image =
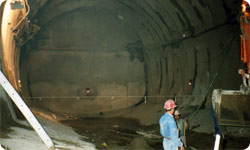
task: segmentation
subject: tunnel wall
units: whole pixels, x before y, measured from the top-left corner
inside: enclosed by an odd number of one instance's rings
[[[0,86],[0,126],[1,130],[2,130],[9,127],[10,126],[10,122],[13,121],[11,115],[10,111],[9,110],[7,105],[7,101],[9,101],[9,100],[6,93],[5,92],[1,85]],[[0,71],[3,71],[2,54],[2,46],[1,46],[0,47]],[[1,45],[1,43],[0,44]]]
[[[180,2],[172,0],[166,1],[161,0],[155,1],[127,1],[115,0],[103,1],[99,0],[83,1],[47,1],[31,2],[31,10],[35,10],[29,16],[32,21],[42,28],[35,38],[22,47],[21,61],[22,93],[28,102],[39,107],[44,107],[54,112],[61,113],[68,113],[76,115],[91,114],[130,107],[139,103],[147,96],[150,100],[155,101],[178,96],[177,102],[182,106],[197,106],[201,100],[201,96],[205,95],[207,89],[217,71],[226,51],[230,48],[229,54],[220,75],[215,84],[214,88],[238,89],[241,79],[237,74],[237,69],[241,66],[240,57],[239,26],[233,17],[236,17],[234,11],[236,4],[232,5],[236,1],[201,1],[189,0]],[[86,88],[90,89],[91,95],[86,94]],[[187,85],[191,81],[193,85]]]

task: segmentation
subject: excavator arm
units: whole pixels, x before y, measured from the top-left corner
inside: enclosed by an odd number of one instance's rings
[[[243,78],[243,84],[240,88],[240,90],[230,90],[214,89],[212,96],[212,102],[215,113],[219,124],[225,128],[223,129],[230,128],[230,130],[227,130],[227,134],[230,134],[236,136],[249,136],[250,132],[250,0],[242,0],[242,9],[240,21],[241,22],[240,27],[242,32],[241,39],[241,58],[242,62],[247,66],[243,69],[239,69],[239,74],[241,74]]]
[[[240,20],[241,18],[241,29],[242,33],[241,38],[241,60],[245,63],[247,67],[246,70],[247,74],[250,74],[250,5],[250,0],[243,0],[242,5],[242,14]]]

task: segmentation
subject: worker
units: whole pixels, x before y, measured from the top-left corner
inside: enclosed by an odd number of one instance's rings
[[[178,137],[178,131],[175,120],[173,116],[175,109],[177,106],[175,103],[172,99],[170,99],[166,101],[164,105],[165,113],[160,119],[159,121],[160,127],[160,132],[163,137],[163,146],[164,150],[178,150],[178,148],[181,148],[181,150],[184,150],[184,148],[183,144]]]
[[[245,87],[250,86],[250,75],[246,73],[245,72],[243,69],[239,69],[238,71],[240,75],[241,73],[243,80],[243,86]],[[248,81],[248,82],[247,83],[247,81]]]
[[[188,124],[186,119],[181,119],[180,116],[181,115],[179,111],[180,110],[175,110],[174,116],[178,129],[179,133],[179,137],[182,142],[183,142],[185,148],[187,146],[186,143],[186,129],[188,128]]]

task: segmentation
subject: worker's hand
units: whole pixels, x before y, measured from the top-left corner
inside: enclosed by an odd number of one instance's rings
[[[244,70],[242,69],[240,69],[238,70],[239,74],[241,74],[245,79],[246,77],[246,75]]]
[[[184,121],[185,126],[185,129],[188,129],[188,122],[186,118],[184,119],[185,123]]]
[[[183,145],[181,148],[181,150],[184,150],[185,149]]]

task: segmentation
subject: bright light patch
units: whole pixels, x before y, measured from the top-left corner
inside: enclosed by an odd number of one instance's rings
[[[250,0],[244,0],[249,4],[250,4]]]
[[[242,4],[242,12],[245,12],[246,10],[246,8],[245,4]]]
[[[6,0],[0,0],[0,4],[1,4]]]

